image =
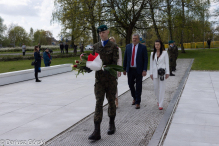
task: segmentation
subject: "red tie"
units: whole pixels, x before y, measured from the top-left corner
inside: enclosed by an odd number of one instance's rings
[[[133,50],[132,55],[132,59],[131,66],[134,66],[135,53],[135,44]]]

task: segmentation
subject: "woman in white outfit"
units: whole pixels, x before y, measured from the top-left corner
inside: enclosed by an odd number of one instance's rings
[[[154,87],[155,95],[157,98],[157,103],[159,107],[159,110],[162,110],[163,108],[163,104],[165,93],[165,86],[166,80],[169,76],[169,57],[167,51],[164,51],[164,48],[162,48],[163,45],[161,41],[159,40],[157,40],[155,41],[154,52],[151,52],[150,61],[150,76],[153,81]]]
[[[117,62],[117,65],[122,66],[122,53],[121,48],[118,47],[119,51],[119,58]],[[115,99],[115,103],[117,108],[118,108],[118,89],[117,87],[117,91]],[[109,40],[115,43],[116,43],[116,41],[114,37],[110,37]],[[118,79],[121,75],[121,72],[117,72]]]

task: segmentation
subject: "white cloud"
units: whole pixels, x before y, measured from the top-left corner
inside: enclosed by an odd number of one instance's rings
[[[18,6],[19,5],[27,5],[30,0],[1,0],[0,3],[0,4],[9,5],[9,6],[14,5]]]
[[[22,27],[29,33],[31,26],[35,31],[38,29],[42,29],[51,31],[56,39],[61,39],[57,36],[61,31],[61,27],[60,25],[56,23],[54,24],[50,24],[50,21],[52,17],[52,13],[54,6],[54,0],[0,0],[0,8],[1,6],[0,13],[0,18],[1,16],[4,20],[4,24],[8,26],[12,23],[16,24]]]
[[[52,13],[54,6],[54,0],[44,0],[41,4],[40,8],[40,12],[39,15],[41,19],[39,20],[42,21],[48,21],[49,20],[50,22],[52,14]]]

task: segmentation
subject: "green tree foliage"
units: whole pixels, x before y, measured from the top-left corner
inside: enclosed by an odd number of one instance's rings
[[[35,31],[33,35],[34,39],[34,43],[36,44],[40,43],[42,45],[51,45],[52,40],[52,36],[53,36],[51,32],[49,31],[42,30],[38,30],[36,31]]]
[[[84,22],[80,21],[80,16],[79,16],[81,9],[80,0],[55,0],[54,3],[55,6],[53,11],[53,15],[52,22],[60,22],[63,27],[62,31],[60,35],[61,35],[65,38],[71,37],[71,45],[73,46],[75,41],[80,37],[85,30],[84,26],[81,24]]]
[[[82,36],[86,38],[88,36],[93,38],[93,43],[97,43],[97,38],[96,25],[99,23],[102,16],[101,11],[102,13],[102,7],[101,0],[56,0],[54,1],[55,7],[53,13],[53,17],[52,22],[58,22],[62,24],[63,28],[63,29],[60,35],[61,35],[66,38],[71,37],[72,46],[74,43],[79,41]],[[91,35],[91,36],[88,35],[92,34]]]
[[[10,25],[8,32],[8,38],[10,42],[11,46],[13,44],[15,46],[21,46],[23,43],[27,45],[30,45],[30,40],[27,33],[23,27],[16,25],[12,25],[14,24]]]
[[[156,39],[159,39],[166,43],[170,40],[175,40],[177,44],[181,44],[183,53],[184,51],[183,43],[196,41],[200,42],[206,41],[209,37],[212,38],[214,33],[217,32],[214,28],[211,22],[209,22],[209,18],[211,15],[209,10],[210,4],[217,0],[212,1],[206,0],[130,0],[61,0],[55,0],[55,8],[53,12],[53,22],[59,21],[63,27],[61,35],[66,38],[71,37],[73,44],[91,40],[88,38],[93,38],[93,43],[96,43],[98,38],[97,36],[96,29],[100,24],[107,24],[111,31],[111,35],[115,36],[118,44],[122,46],[124,41],[126,45],[131,42],[131,37],[134,32],[138,32],[141,35],[146,34],[146,45],[153,47],[153,44]]]
[[[0,16],[0,44],[4,44],[3,43],[5,39],[5,36],[3,35],[6,29],[7,29],[6,25],[3,24],[3,20]]]
[[[126,39],[126,44],[128,44],[131,42],[131,38],[133,31],[135,31],[138,29],[142,29],[146,28],[145,26],[141,26],[142,22],[144,24],[146,24],[147,20],[148,12],[146,9],[148,5],[147,6],[148,2],[147,0],[138,1],[140,0],[106,0],[104,4],[107,12],[105,18],[109,19],[113,24],[112,29],[122,36]],[[140,23],[137,22],[140,21]]]

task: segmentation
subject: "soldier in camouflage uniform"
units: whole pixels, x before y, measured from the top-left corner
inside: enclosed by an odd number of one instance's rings
[[[175,54],[175,58],[174,62],[175,60],[175,65],[173,69],[173,71],[177,71],[176,70],[177,63],[176,63],[178,56],[178,48],[175,44],[175,40],[174,42],[174,47],[173,47],[175,51],[174,50]]]
[[[169,64],[170,76],[176,76],[172,73],[174,66],[175,68],[175,62],[176,64],[175,60],[176,56],[175,52],[176,54],[174,47],[174,43],[173,45],[174,42],[173,41],[169,41],[168,56],[169,54]]]
[[[101,71],[96,71],[95,76],[96,80],[95,81],[95,85],[94,90],[96,98],[96,103],[94,119],[94,123],[95,127],[94,131],[89,137],[90,140],[97,140],[101,139],[100,130],[100,125],[102,120],[103,112],[103,105],[105,93],[108,101],[109,106],[108,107],[108,115],[110,119],[109,124],[108,135],[110,135],[114,134],[116,129],[115,126],[114,119],[115,121],[116,112],[115,97],[117,89],[117,77],[113,76],[106,71],[105,71],[99,70]],[[106,25],[101,25],[97,30],[100,36],[101,40],[102,41],[97,43],[92,47],[94,48],[93,53],[94,56],[95,52],[99,54],[103,62],[103,65],[108,65],[113,64],[117,65],[118,57],[118,49],[116,44],[112,42],[108,39],[109,30],[108,30]]]

